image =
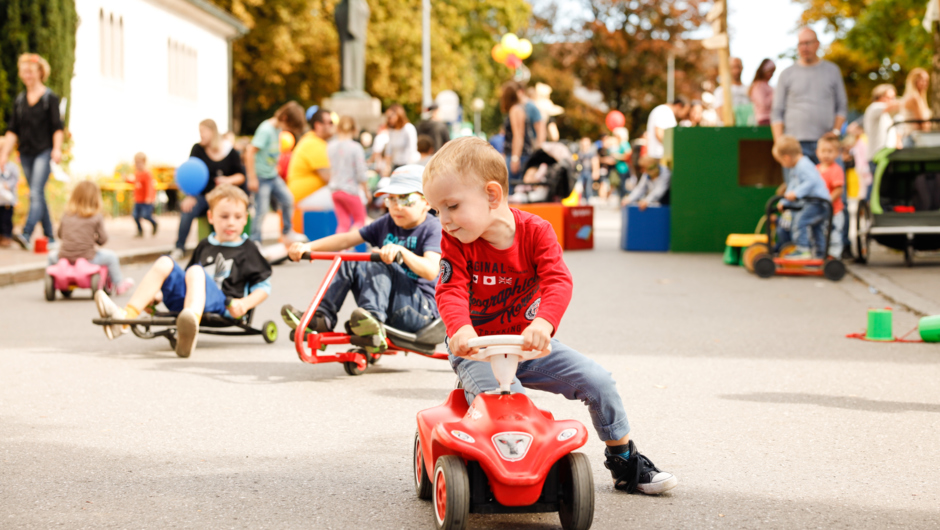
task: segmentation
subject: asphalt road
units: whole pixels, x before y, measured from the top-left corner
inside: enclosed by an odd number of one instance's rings
[[[757,279],[739,268],[724,266],[719,256],[624,253],[616,249],[615,216],[601,212],[596,250],[565,254],[575,278],[575,296],[557,336],[612,370],[624,397],[638,448],[681,481],[675,491],[657,498],[615,492],[601,461],[602,443],[593,435],[583,450],[591,457],[596,485],[595,528],[926,528],[940,526],[940,384],[940,345],[868,343],[843,337],[865,328],[866,309],[885,302],[850,277],[840,283],[804,278]],[[414,496],[410,471],[415,412],[441,403],[456,379],[446,363],[418,357],[387,358],[363,377],[348,377],[339,364],[305,365],[297,359],[283,326],[281,339],[269,346],[259,338],[202,338],[192,358],[177,359],[164,339],[145,341],[129,335],[111,343],[90,321],[96,313],[90,300],[44,302],[39,281],[0,289],[0,528],[432,528],[432,506]],[[257,322],[276,318],[281,303],[307,304],[326,267],[322,264],[286,264],[275,269],[273,297],[260,308]],[[471,517],[471,528],[557,528],[557,515]],[[559,417],[591,422],[583,405],[533,391],[533,400]],[[899,333],[917,325],[915,316],[898,312],[894,331]],[[128,273],[139,279],[145,269],[129,266]]]

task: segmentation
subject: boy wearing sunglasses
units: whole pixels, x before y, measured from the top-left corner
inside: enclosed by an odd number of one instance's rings
[[[313,330],[320,332],[332,331],[337,323],[337,314],[347,294],[352,291],[358,307],[351,314],[350,325],[353,333],[359,336],[379,335],[374,344],[380,344],[370,353],[379,353],[385,349],[385,334],[382,323],[404,331],[415,332],[426,326],[439,316],[435,298],[435,285],[440,268],[441,250],[441,224],[437,217],[429,214],[430,207],[422,192],[422,165],[407,165],[395,169],[388,184],[375,192],[376,197],[384,195],[388,213],[358,231],[336,234],[307,243],[293,243],[288,250],[290,259],[298,262],[305,251],[324,252],[340,251],[367,242],[382,256],[382,262],[343,262],[319,306],[312,322]],[[290,305],[284,305],[281,312],[286,324],[295,329],[304,313]],[[403,264],[395,264],[397,253],[402,254]]]

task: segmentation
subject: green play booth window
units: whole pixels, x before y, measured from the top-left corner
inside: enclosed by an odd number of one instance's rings
[[[671,251],[676,252],[724,252],[726,237],[732,233],[752,233],[763,213],[765,204],[782,182],[782,169],[772,156],[772,135],[769,127],[695,127],[669,129],[666,133],[666,160],[671,162],[673,170],[671,184]]]

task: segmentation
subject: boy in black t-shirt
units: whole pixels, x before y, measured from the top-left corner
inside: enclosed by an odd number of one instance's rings
[[[297,262],[305,251],[340,251],[369,241],[374,251],[381,254],[382,262],[343,262],[319,306],[312,324],[317,332],[332,331],[337,322],[337,313],[351,289],[358,306],[352,313],[350,324],[353,333],[359,336],[379,335],[374,354],[385,350],[385,333],[382,322],[407,332],[417,332],[439,316],[435,300],[435,283],[439,272],[441,251],[441,225],[437,217],[428,214],[430,208],[423,194],[421,182],[423,165],[406,165],[395,170],[388,184],[375,192],[376,197],[384,195],[389,212],[358,231],[332,235],[309,243],[294,243],[289,249],[289,257]],[[286,304],[281,311],[286,323],[294,329],[304,313]],[[393,263],[399,251],[404,259],[401,265]]]
[[[242,233],[247,220],[248,197],[239,187],[222,183],[206,196],[209,207],[208,220],[215,230],[197,245],[185,272],[168,256],[160,257],[143,278],[125,308],[120,308],[100,289],[95,295],[96,304],[102,318],[133,319],[152,304],[161,300],[170,311],[178,312],[176,353],[181,357],[189,357],[195,346],[202,313],[214,313],[237,319],[265,300],[270,292],[271,267],[256,247]],[[114,339],[127,331],[123,325],[104,326],[108,339]]]

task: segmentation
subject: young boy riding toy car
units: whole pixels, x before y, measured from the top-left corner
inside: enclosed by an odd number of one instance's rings
[[[314,315],[314,331],[320,333],[332,331],[337,323],[337,314],[351,289],[358,307],[352,313],[349,324],[352,333],[361,337],[375,337],[370,353],[380,353],[386,349],[384,323],[402,331],[417,332],[439,317],[435,299],[435,282],[440,266],[441,225],[437,217],[429,214],[430,207],[423,194],[421,183],[422,165],[405,165],[394,170],[388,185],[377,190],[374,196],[383,198],[389,212],[358,231],[332,235],[309,243],[294,243],[289,249],[290,260],[299,261],[304,252],[324,252],[344,250],[368,241],[373,247],[373,251],[381,254],[382,262],[343,262]],[[282,316],[289,326],[296,328],[304,312],[286,304],[282,309]],[[400,253],[402,264],[394,263]]]
[[[198,244],[185,271],[168,256],[160,257],[146,274],[124,308],[120,307],[102,291],[97,291],[95,298],[98,310],[103,319],[134,320],[144,311],[152,312],[155,304],[161,301],[170,311],[179,313],[176,319],[177,332],[175,349],[178,356],[189,357],[196,345],[200,322],[204,313],[218,314],[233,319],[240,319],[270,295],[271,268],[258,249],[243,233],[248,217],[248,198],[244,191],[234,185],[224,184],[217,187],[205,197],[209,206],[207,216],[215,231]],[[105,335],[110,339],[116,339],[130,328],[126,324],[104,325]]]
[[[449,339],[450,361],[462,384],[469,404],[478,394],[500,388],[489,364],[468,359],[478,351],[467,342],[483,335],[523,335],[523,351],[539,350],[543,354],[519,364],[512,391],[522,393],[524,386],[563,395],[569,399],[579,399],[588,406],[596,431],[606,446],[605,465],[611,472],[616,488],[631,493],[660,494],[678,485],[674,475],[661,471],[637,449],[628,434],[630,429],[623,403],[610,373],[593,360],[552,338],[570,301],[573,288],[572,277],[563,259],[562,250],[550,224],[537,216],[508,207],[508,175],[504,158],[484,140],[467,136],[447,143],[429,162],[423,175],[424,191],[432,207],[439,212],[443,229],[441,271],[436,297]]]

